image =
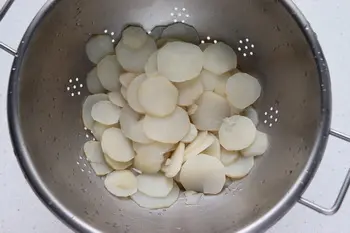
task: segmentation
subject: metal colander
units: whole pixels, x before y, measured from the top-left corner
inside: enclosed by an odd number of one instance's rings
[[[330,130],[331,102],[330,80],[326,62],[315,35],[307,21],[290,0],[205,0],[201,1],[179,0],[49,0],[30,25],[17,51],[1,43],[1,48],[16,56],[10,80],[8,102],[8,112],[11,134],[16,154],[27,179],[43,202],[59,217],[76,231],[85,232],[191,232],[195,233],[260,232],[268,228],[287,212],[297,201],[324,214],[334,214],[339,208],[350,182],[350,175],[346,178],[338,199],[332,209],[327,209],[300,198],[314,174],[322,158],[329,133],[348,141],[346,136]],[[257,161],[252,173],[242,180],[234,183],[217,196],[204,196],[197,206],[187,206],[182,195],[175,205],[168,209],[150,210],[141,208],[131,201],[116,198],[106,191],[102,180],[95,175],[83,155],[81,148],[85,141],[92,139],[91,133],[84,130],[81,118],[81,104],[88,93],[85,87],[85,76],[92,67],[85,54],[85,43],[92,34],[109,33],[117,42],[119,32],[129,23],[140,24],[148,31],[158,25],[165,25],[173,22],[183,22],[195,26],[203,41],[225,41],[237,51],[240,69],[258,78],[263,87],[263,94],[256,105],[260,118],[258,129],[269,134],[271,145],[269,151]],[[11,4],[10,0],[0,15],[4,14]]]

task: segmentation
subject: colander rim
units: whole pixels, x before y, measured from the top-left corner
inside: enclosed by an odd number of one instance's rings
[[[321,114],[321,123],[318,129],[318,135],[315,141],[315,144],[308,161],[296,182],[292,186],[285,196],[278,203],[259,219],[239,232],[260,232],[268,229],[288,212],[300,198],[314,176],[321,161],[327,144],[330,129],[331,117],[331,104],[332,106],[330,76],[327,63],[316,35],[305,17],[297,7],[291,0],[280,0],[280,2],[291,15],[299,26],[310,46],[315,57],[315,60],[321,82],[327,89],[325,92],[320,89],[321,95],[321,105],[324,110]],[[59,1],[57,0],[48,0],[39,11],[27,29],[18,48],[18,52],[13,62],[12,68],[16,68],[11,70],[9,81],[7,101],[8,119],[10,134],[15,154],[22,171],[31,187],[40,200],[44,203],[49,210],[74,231],[83,232],[99,232],[95,228],[91,227],[84,219],[78,218],[59,202],[40,177],[30,159],[30,154],[26,147],[23,135],[20,126],[19,97],[19,83],[20,69],[25,54],[32,37],[36,29],[42,20]]]

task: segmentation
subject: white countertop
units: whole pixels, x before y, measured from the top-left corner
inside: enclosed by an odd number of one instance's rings
[[[0,131],[4,133],[0,134],[0,150],[1,154],[0,171],[0,233],[44,233],[48,232],[55,233],[72,233],[69,229],[52,215],[37,198],[26,182],[14,156],[8,133],[6,105],[7,82],[12,61],[12,57],[4,52],[0,51],[0,77],[4,81],[0,83]],[[350,96],[350,73],[348,69],[350,62],[350,16],[346,16],[350,11],[350,0],[338,0],[334,1],[326,0],[295,0],[310,22],[318,36],[329,64],[332,79],[333,101],[333,114],[332,127],[350,135],[350,108],[348,103]],[[336,196],[347,171],[350,166],[350,145],[335,138],[330,139],[325,156],[316,176],[305,195],[308,198],[326,206],[331,206]],[[307,232],[314,233],[350,233],[350,193],[345,200],[343,206],[336,215],[329,217],[323,216],[298,204],[279,222],[267,232],[271,233],[302,233]],[[9,13],[0,24],[0,41],[4,42],[13,47],[17,46],[26,28],[45,0],[16,0]],[[0,0],[1,7],[6,0]],[[326,185],[321,183],[328,181]]]

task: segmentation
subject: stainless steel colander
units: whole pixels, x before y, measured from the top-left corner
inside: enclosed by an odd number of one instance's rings
[[[11,134],[17,158],[29,182],[39,197],[60,219],[79,232],[188,232],[195,233],[260,232],[265,230],[285,214],[297,201],[321,213],[330,215],[338,210],[350,183],[350,173],[346,178],[334,206],[329,209],[321,207],[301,197],[321,161],[329,134],[348,141],[348,137],[330,129],[331,107],[331,92],[329,75],[326,62],[316,37],[307,21],[290,0],[190,0],[49,0],[40,11],[27,30],[17,51],[1,43],[0,47],[15,56],[10,79],[8,98],[8,114]],[[84,46],[91,34],[108,33],[117,38],[119,32],[129,23],[140,24],[150,31],[157,25],[165,25],[172,22],[185,22],[195,27],[204,41],[225,41],[237,51],[241,69],[258,77],[265,91],[256,106],[260,116],[259,130],[269,133],[271,143],[270,150],[258,160],[251,174],[243,180],[234,183],[219,196],[207,196],[201,200],[198,206],[185,206],[182,196],[175,205],[168,209],[153,211],[141,208],[131,201],[115,198],[104,189],[102,180],[94,175],[82,154],[81,147],[85,141],[91,139],[91,134],[84,129],[81,119],[81,104],[87,93],[84,80],[87,73],[92,67],[85,55]],[[5,14],[13,0],[9,0],[0,13],[0,20]]]

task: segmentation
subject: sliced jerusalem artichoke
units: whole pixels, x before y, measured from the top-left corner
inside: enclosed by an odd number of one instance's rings
[[[100,101],[93,105],[91,113],[92,118],[96,121],[102,124],[107,125],[113,125],[119,122],[119,119],[121,114],[121,110],[120,108],[109,101]]]
[[[237,73],[229,78],[226,85],[226,93],[228,101],[235,107],[239,109],[244,109],[249,106],[253,104],[260,96],[261,92],[261,86],[258,80],[250,75],[245,73]]]
[[[179,92],[178,105],[181,106],[189,106],[195,103],[196,100],[202,95],[204,91],[202,81],[198,78],[196,78],[189,81],[184,82],[180,83],[177,83],[176,86],[178,88]]]
[[[138,101],[147,114],[154,116],[160,117],[164,117],[170,114],[174,111],[177,106],[177,104],[179,93],[177,89],[170,81],[163,77],[159,76],[154,78],[148,78],[142,82],[138,90]]]
[[[101,93],[105,92],[105,90],[100,81],[97,75],[97,69],[95,66],[87,75],[86,81],[87,89],[88,89],[90,93],[95,94]]]
[[[187,42],[194,44],[199,44],[199,36],[197,31],[194,27],[187,24],[181,23],[173,23],[166,27],[163,31],[161,37],[164,38],[174,38],[182,41]]]
[[[116,47],[116,55],[119,62],[124,69],[125,70],[129,72],[136,73],[140,73],[144,72],[144,68],[147,61],[152,54],[153,53],[157,50],[157,47],[155,41],[151,37],[147,35],[147,39],[144,45],[143,44],[140,48],[136,49],[131,48],[125,44],[121,41],[120,41]]]
[[[254,156],[258,156],[264,154],[267,150],[269,145],[268,138],[266,134],[259,131],[257,131],[256,134],[254,141],[249,147],[241,151],[242,155],[243,155],[246,157]]]
[[[137,77],[139,75],[132,73],[123,73],[125,74],[121,74],[119,78],[120,82],[123,87],[127,88],[129,85],[133,80],[133,79]]]
[[[168,196],[161,198],[149,197],[151,196],[146,195],[139,191],[133,195],[131,197],[132,200],[140,206],[144,208],[152,209],[156,209],[167,208],[174,204],[177,200],[179,196],[180,190],[176,183],[173,184],[173,188],[171,191],[168,195]]]
[[[163,174],[157,173],[159,174],[142,174],[137,177],[138,187],[138,191],[139,191],[151,197],[166,197],[170,193],[173,188],[173,183],[174,185],[173,179],[165,177]]]
[[[109,156],[112,159],[119,162],[127,162],[131,160],[135,157],[135,153],[132,147],[130,140],[125,137],[120,129],[112,127],[108,129],[103,133],[101,143],[103,152]]]
[[[147,61],[147,63],[145,65],[145,74],[150,78],[159,76],[158,75],[158,65],[157,63],[158,51],[155,51],[149,58]]]
[[[182,166],[183,161],[184,159],[184,155],[185,147],[184,143],[179,143],[178,147],[176,149],[173,153],[170,159],[170,163],[164,165],[162,169],[162,170],[165,174],[166,177],[171,178],[175,177],[179,172]]]
[[[103,157],[103,153],[102,151],[100,142],[93,141],[89,141],[84,144],[84,148],[83,149],[88,161],[89,161],[93,170],[95,171],[96,175],[101,176],[105,175],[111,172],[112,170],[106,163]]]
[[[142,74],[138,76],[132,81],[127,89],[126,97],[128,97],[126,99],[133,110],[139,113],[145,113],[145,111],[142,105],[140,104],[139,99],[139,89],[141,85],[147,78],[148,77],[144,74]]]
[[[100,81],[102,85],[106,90],[113,91],[118,91],[121,85],[119,81],[119,77],[121,72],[121,68],[117,60],[115,55],[109,55],[105,57],[98,63],[97,68],[97,74]]]
[[[257,126],[259,123],[259,117],[257,112],[253,107],[249,107],[247,108],[246,108],[243,114],[250,119],[251,119],[255,126]]]
[[[123,171],[115,171],[107,175],[105,181],[104,179],[104,184],[107,190],[114,195],[118,197],[127,197],[132,195],[136,193],[138,184],[137,185],[137,180],[135,176],[131,171],[125,170]]]
[[[206,194],[218,194],[223,188],[226,180],[225,173],[225,168],[223,164],[215,157],[203,154],[199,154],[190,158],[184,163],[180,173],[180,180],[185,189],[188,190],[205,193]]]
[[[116,161],[111,158],[106,154],[104,154],[104,158],[106,162],[109,166],[109,167],[113,168],[113,169],[118,171],[127,169],[129,167],[133,164],[133,161],[132,160],[127,162],[120,162]]]
[[[220,161],[221,155],[221,146],[218,138],[214,135],[210,133],[209,132],[209,136],[213,138],[213,143],[206,149],[201,153],[205,154],[218,158]]]
[[[112,92],[108,93],[109,100],[115,105],[119,107],[125,107],[123,106],[127,103],[126,102],[124,98],[119,91],[114,91],[116,92]]]
[[[220,128],[219,133],[219,137],[220,143],[226,150],[233,151],[237,151],[242,150],[250,146],[254,141],[256,134],[256,128],[252,121],[248,118],[243,116],[236,115],[229,118],[224,119],[223,123]]]
[[[94,121],[94,120],[91,115],[92,108],[97,102],[104,101],[108,100],[108,96],[105,94],[96,94],[88,96],[84,102],[82,110],[82,119],[85,127],[91,130],[93,129]]]
[[[136,26],[128,26],[122,33],[122,42],[127,46],[133,49],[138,49],[142,47],[146,42],[148,38],[149,37],[147,33],[142,27]]]
[[[199,154],[209,147],[210,146],[211,146],[214,141],[214,138],[210,135],[209,135],[207,131],[203,131],[201,132],[200,132],[194,141],[188,145],[185,149],[185,154],[184,161],[186,161],[190,158],[195,156]]]
[[[236,54],[231,47],[221,42],[218,42],[218,43],[210,45],[204,50],[204,63],[203,68],[215,74],[221,75],[222,74],[231,70],[235,69],[237,66],[237,56]]]
[[[114,53],[114,47],[112,42],[112,38],[108,35],[98,35],[91,37],[87,43],[86,44],[86,53],[90,61],[96,64],[104,57],[107,55]]]
[[[190,143],[194,141],[198,134],[198,131],[196,127],[194,126],[196,125],[191,124],[190,126],[190,130],[186,135],[181,141],[182,142],[186,143]]]
[[[180,141],[189,132],[190,128],[190,121],[188,116],[186,112],[181,108],[177,107],[173,113],[163,118],[155,117],[148,115],[145,116],[143,125],[146,136],[152,140],[164,143],[176,143]]]
[[[99,141],[101,141],[102,137],[103,134],[106,129],[113,127],[115,127],[115,125],[111,126],[105,125],[98,122],[94,122],[93,126],[91,131],[95,138],[96,139]]]
[[[173,82],[182,82],[190,80],[196,78],[200,73],[203,67],[203,53],[198,46],[189,43],[181,42],[170,42],[163,46],[158,52],[158,69],[159,73]]]
[[[225,167],[225,172],[226,176],[227,176],[234,179],[240,179],[244,177],[249,174],[254,165],[254,157],[244,157],[240,156],[236,161]]]
[[[238,160],[240,156],[239,152],[235,151],[227,151],[226,149],[222,148],[221,149],[221,157],[220,159],[222,163],[226,166],[227,166]]]
[[[215,93],[206,90],[197,102],[198,108],[192,116],[191,114],[191,118],[198,130],[218,131],[223,121],[226,117],[230,116],[230,106],[227,100],[221,96]]]
[[[204,91],[214,91],[214,90],[216,87],[220,77],[219,76],[208,71],[203,69],[199,76],[199,78],[201,81],[203,85]],[[226,86],[226,83],[225,84]]]

